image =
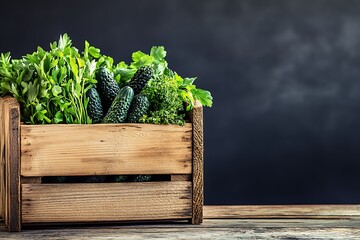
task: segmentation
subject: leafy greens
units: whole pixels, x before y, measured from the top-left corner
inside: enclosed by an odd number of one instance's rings
[[[85,96],[86,91],[92,87],[96,82],[94,75],[96,67],[96,61],[89,58],[89,54],[94,54],[91,48],[85,48],[85,53],[83,57],[73,45],[72,47],[72,40],[65,34],[60,37],[59,41],[50,44],[50,51],[46,51],[38,47],[36,52],[27,55],[21,59],[10,60],[10,53],[5,54],[1,54],[0,67],[0,76],[1,80],[0,89],[0,95],[9,94],[13,95],[21,104],[22,116],[22,120],[28,123],[34,124],[53,123],[91,123],[91,120],[87,114],[87,99]]]
[[[33,124],[57,123],[78,124],[88,124],[92,122],[87,112],[88,99],[85,94],[90,88],[96,85],[95,70],[102,66],[108,68],[113,75],[116,82],[122,87],[126,85],[141,66],[151,66],[154,71],[154,75],[142,92],[149,100],[151,105],[148,113],[139,120],[144,123],[167,124],[183,124],[185,112],[190,110],[195,106],[195,101],[199,101],[204,106],[212,107],[212,97],[210,92],[196,87],[194,82],[197,78],[183,78],[169,68],[165,58],[167,54],[163,46],[153,46],[149,54],[139,51],[132,53],[132,62],[128,65],[124,61],[114,64],[113,58],[101,54],[100,49],[96,48],[85,41],[84,50],[81,54],[73,45],[69,35],[65,34],[60,36],[59,42],[50,43],[50,50],[46,51],[40,47],[33,53],[25,56],[20,59],[11,59],[10,53],[0,54],[0,96],[7,95],[12,95],[20,102],[22,121]]]

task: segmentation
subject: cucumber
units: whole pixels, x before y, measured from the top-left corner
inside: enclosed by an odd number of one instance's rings
[[[91,88],[86,92],[86,96],[87,96],[89,101],[88,102],[87,108],[89,117],[92,119],[92,123],[100,123],[102,120],[104,116],[103,109],[101,101],[99,94],[95,88]]]
[[[123,88],[122,88],[117,95],[112,103],[112,104],[103,120],[103,123],[121,123],[125,122],[131,103],[132,100],[134,96],[134,92],[132,88],[127,86]]]
[[[139,94],[137,94],[133,99],[130,108],[126,122],[133,123],[137,123],[142,116],[146,114],[149,108],[150,104],[148,99],[146,96]]]
[[[97,86],[102,102],[104,110],[104,112],[107,112],[113,101],[117,95],[120,89],[117,83],[114,79],[112,74],[108,69],[104,67],[101,67],[97,70],[96,75],[96,80],[98,81]]]

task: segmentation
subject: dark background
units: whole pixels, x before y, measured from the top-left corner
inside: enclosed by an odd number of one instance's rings
[[[131,52],[140,50],[148,53],[152,45],[164,45],[168,53],[167,59],[171,67],[183,76],[198,76],[197,86],[210,90],[214,97],[214,107],[205,110],[205,204],[272,204],[317,203],[360,203],[360,45],[360,1],[319,0],[307,1],[206,0],[190,1],[175,0],[101,1],[4,1],[0,3],[1,32],[0,39],[0,52],[11,51],[14,58],[33,51],[39,45],[47,49],[50,42],[57,40],[60,34],[67,32],[81,51],[86,40],[117,60],[130,60]]]

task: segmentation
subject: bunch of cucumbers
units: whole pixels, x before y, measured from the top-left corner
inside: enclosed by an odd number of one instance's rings
[[[137,71],[127,84],[121,90],[118,84],[114,79],[110,71],[106,67],[101,67],[97,70],[96,75],[97,84],[87,92],[88,102],[87,108],[89,117],[91,118],[93,123],[136,123],[148,111],[150,104],[148,98],[140,93],[142,90],[153,75],[153,69],[148,66],[142,66]]]

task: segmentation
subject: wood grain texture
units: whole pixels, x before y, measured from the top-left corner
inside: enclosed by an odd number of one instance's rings
[[[9,224],[9,186],[8,179],[9,181],[8,171],[9,165],[8,167],[9,150],[8,146],[9,142],[9,124],[8,117],[9,119],[8,108],[8,104],[10,100],[11,102],[11,98],[7,97],[3,99],[3,112],[2,116],[3,126],[3,161],[4,166],[3,171],[4,177],[3,175],[4,189],[4,193],[3,197],[4,205],[4,221],[6,226],[10,225]]]
[[[256,219],[252,220],[234,219],[205,219],[203,225],[192,225],[180,223],[146,224],[136,224],[91,226],[87,225],[69,227],[65,228],[61,227],[53,227],[44,229],[44,227],[36,227],[26,228],[20,233],[10,233],[5,232],[5,227],[0,222],[0,239],[15,240],[49,240],[62,239],[66,240],[75,239],[81,240],[94,239],[110,240],[117,239],[222,239],[258,239],[262,240],[285,239],[299,240],[310,239],[338,240],[351,239],[359,239],[360,233],[360,221],[346,220],[315,220],[305,219],[294,220],[290,219],[286,220],[273,219],[263,220]]]
[[[62,225],[56,226],[45,226],[35,225],[24,227],[22,232],[10,234],[6,232],[6,227],[0,224],[0,239],[14,240],[25,239],[29,240],[74,239],[84,240],[97,238],[105,240],[120,239],[258,239],[262,240],[273,239],[324,239],[329,240],[360,239],[360,218],[348,219],[245,219],[235,219],[236,215],[241,218],[242,215],[234,214],[239,206],[204,206],[204,222],[200,225],[190,225],[180,221],[164,223],[119,224],[103,225],[86,225],[66,226]],[[214,218],[222,218],[229,215],[233,219],[207,219],[207,217]],[[209,215],[207,210],[211,208],[216,211]]]
[[[9,105],[9,151],[10,155],[8,159],[8,165],[9,167],[7,172],[8,176],[9,184],[9,216],[10,218],[8,227],[9,231],[21,231],[21,204],[20,200],[21,196],[20,189],[20,108],[19,104],[15,101]]]
[[[170,178],[171,181],[192,181],[192,175],[190,174],[174,174],[176,175],[171,175]]]
[[[4,219],[5,217],[5,212],[4,212],[6,207],[5,204],[5,194],[6,196],[5,187],[5,183],[4,179],[5,175],[4,176],[5,168],[5,141],[4,130],[5,132],[4,126],[4,122],[3,118],[4,114],[4,104],[5,98],[0,98],[0,208],[1,218]]]
[[[339,219],[360,218],[360,205],[327,205],[322,205],[259,205],[215,206],[208,205],[204,207],[204,218],[213,219],[217,219],[222,218],[226,219],[233,218],[242,218],[246,219],[255,218],[263,219],[270,218],[298,218],[321,219]]]
[[[191,182],[182,181],[180,182],[169,182],[123,183],[83,184],[22,184],[22,223],[41,222],[80,222],[136,220],[187,219],[191,218]]]
[[[8,179],[7,172],[8,168],[7,164],[8,154],[8,132],[9,128],[8,113],[8,104],[12,101],[10,97],[7,96],[0,98],[0,104],[1,108],[0,117],[1,123],[0,121],[1,127],[1,150],[0,154],[1,160],[1,182],[0,180],[1,186],[1,192],[2,212],[2,217],[6,225],[8,225],[9,216],[8,195]]]
[[[141,124],[107,124],[85,125],[22,125],[21,130],[21,172],[22,176],[63,176],[86,175],[127,174],[191,174],[192,170],[191,160],[192,142],[192,124],[188,123],[184,126]]]
[[[203,187],[204,183],[203,178],[203,153],[204,149],[203,142],[203,109],[200,103],[196,100],[195,106],[190,115],[193,126],[193,151],[192,155],[193,163],[193,174],[192,178],[193,186],[193,203],[192,220],[192,224],[201,224],[203,219]]]
[[[42,178],[40,177],[21,177],[21,184],[34,184],[32,183],[40,184],[42,182]]]
[[[2,124],[1,131],[2,129],[1,143],[2,181],[1,185],[3,198],[2,200],[3,204],[3,217],[9,231],[20,231],[21,229],[20,195],[20,108],[18,102],[13,98],[6,97],[8,98],[2,98],[1,103],[2,116],[1,120]]]

